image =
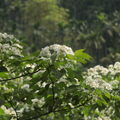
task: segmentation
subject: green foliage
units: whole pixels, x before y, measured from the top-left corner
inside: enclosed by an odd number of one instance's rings
[[[73,55],[68,55],[68,58],[74,60],[78,62],[84,63],[84,64],[88,62],[88,61],[92,59],[91,56],[87,55],[89,54],[84,53],[84,49],[79,50],[75,51],[75,54]]]
[[[40,48],[40,46],[44,46],[50,43],[48,42],[51,41],[51,43],[54,43],[54,41],[60,41],[53,36],[56,36],[56,32],[59,31],[59,27],[60,25],[64,26],[68,24],[68,13],[67,9],[65,9],[57,5],[57,1],[55,0],[30,0],[26,1],[25,6],[23,10],[24,14],[23,18],[26,24],[25,31],[25,37],[26,35],[28,40],[29,39],[31,40],[31,44],[35,43],[35,49],[38,48]],[[41,38],[42,40],[42,45],[41,42]],[[34,37],[34,42],[33,40]],[[53,40],[54,39],[56,40]]]
[[[67,13],[66,14],[65,9],[57,6],[56,1],[57,0],[45,0],[47,1],[41,0],[31,0],[27,2],[26,1],[25,10],[25,19],[26,19],[28,24],[35,25],[37,24],[38,26],[39,23],[44,26],[45,23],[48,27],[48,29],[50,25],[51,27],[50,27],[52,30],[51,26],[52,27],[54,28],[54,25],[61,23],[65,24],[68,22],[66,21]],[[32,11],[32,15],[31,13]]]
[[[13,57],[10,52],[4,51],[6,53],[6,57],[2,60],[6,61],[1,64],[5,67],[0,72],[0,119],[5,120],[11,119],[12,120],[35,120],[39,119],[44,120],[57,119],[61,120],[86,119],[86,120],[90,118],[95,120],[101,118],[106,118],[106,116],[111,119],[115,120],[119,118],[119,110],[120,100],[119,87],[115,87],[115,88],[111,90],[107,89],[103,90],[98,88],[96,89],[85,83],[85,78],[84,73],[81,65],[92,59],[88,54],[84,53],[84,50],[78,50],[72,53],[70,48],[66,46],[53,45],[42,49],[40,53],[36,53],[28,56],[24,55],[17,57]],[[47,52],[51,52],[49,57],[43,55]],[[120,81],[119,73],[115,78],[118,81]],[[113,111],[109,117],[106,111],[111,112],[112,109]],[[14,45],[16,41],[12,39],[10,40]],[[119,71],[119,66],[115,68]],[[106,78],[110,78],[109,73]],[[67,54],[70,52],[72,54]],[[12,59],[9,58],[12,57]],[[118,64],[120,63],[115,63]]]
[[[0,24],[1,32],[5,32],[10,33],[15,35],[29,45],[31,47],[25,47],[26,51],[33,52],[47,45],[54,44],[54,43],[63,44],[70,46],[75,50],[78,49],[86,49],[86,52],[90,54],[95,60],[95,64],[99,63],[105,65],[113,63],[120,58],[114,54],[119,54],[120,48],[119,50],[120,41],[119,43],[120,31],[120,25],[119,21],[120,17],[120,0],[101,0],[103,1],[95,0],[97,1],[89,0],[75,0],[77,1],[71,0],[22,0],[18,1],[14,0],[2,0],[0,3]]]
[[[112,58],[109,57],[109,55],[117,53],[119,53],[120,49],[119,48],[120,43],[119,40],[119,32],[120,26],[119,19],[120,7],[119,9],[120,1],[116,0],[104,0],[100,1],[98,0],[94,1],[90,0],[75,0],[77,1],[71,0],[61,0],[60,2],[63,7],[68,9],[70,11],[71,23],[72,28],[70,28],[69,33],[70,31],[69,35],[70,37],[72,33],[72,37],[69,38],[70,44],[72,44],[73,48],[79,48],[86,49],[90,55],[94,57],[96,61],[97,65],[98,63],[102,64],[107,65],[112,63],[116,61],[116,56],[115,56]]]

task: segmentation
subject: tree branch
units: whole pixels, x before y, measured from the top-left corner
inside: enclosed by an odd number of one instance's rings
[[[34,116],[23,120],[32,120],[45,116],[51,114],[49,113],[53,113],[64,112],[64,111],[67,112],[72,111],[70,110],[75,109],[85,105],[85,103],[86,105],[88,101],[92,99],[92,97],[88,99],[83,103],[74,107],[75,108],[65,109],[60,109],[52,111],[49,111],[45,113],[37,115],[38,116]]]
[[[31,75],[40,71],[42,69],[39,69],[33,72],[24,74],[13,78],[11,78],[0,80],[0,82],[5,82],[9,81],[23,77],[30,75]]]

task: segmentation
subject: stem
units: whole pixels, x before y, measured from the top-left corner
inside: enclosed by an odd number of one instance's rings
[[[54,82],[50,74],[50,72],[49,68],[47,69],[49,74],[48,73],[51,83],[52,87],[52,91],[53,99],[52,97],[53,100],[52,111],[54,111],[55,99],[55,93],[54,86]],[[49,65],[49,67],[53,66],[54,65]]]
[[[31,75],[40,71],[42,69],[39,69],[33,72],[24,74],[13,78],[11,78],[0,80],[0,82],[5,82],[9,81],[23,77],[30,75]]]

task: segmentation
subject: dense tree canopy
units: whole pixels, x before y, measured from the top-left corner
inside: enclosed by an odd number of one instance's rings
[[[51,120],[56,119],[63,120],[83,119],[87,120],[91,119],[98,120],[115,120],[119,119],[120,115],[120,91],[119,87],[120,83],[120,62],[116,62],[114,65],[110,65],[106,68],[102,66],[96,66],[87,70],[83,70],[83,64],[92,59],[89,55],[85,53],[83,49],[74,52],[71,48],[64,45],[60,45],[56,44],[43,48],[40,52],[26,56],[22,51],[23,48],[21,44],[14,36],[0,33],[0,63],[1,61],[0,68],[0,119],[5,120]]]
[[[95,59],[95,63],[99,63],[104,65],[108,64],[113,63],[120,58],[119,51],[120,39],[119,41],[120,34],[120,30],[119,19],[120,10],[119,6],[120,4],[119,0],[101,0],[103,1],[95,0],[96,1],[90,0],[64,0],[26,0],[22,1],[10,0],[4,0],[0,2],[0,23],[1,31],[10,33],[14,34],[19,38],[24,41],[32,47],[26,50],[34,51],[47,45],[55,43],[64,44],[71,46],[74,50],[82,48],[87,49],[90,55],[92,55]]]
[[[120,116],[120,0],[1,0],[0,3],[0,120],[76,120],[119,120]]]
[[[97,62],[101,62],[102,64],[114,62],[115,61],[113,59],[116,59],[120,56],[117,54],[116,56],[115,54],[120,51],[119,48],[120,43],[119,36],[120,36],[119,31],[120,29],[119,24],[120,5],[120,1],[118,0],[101,0],[103,1],[97,0],[75,0],[77,1],[71,0],[65,0],[67,1],[61,0],[61,5],[66,8],[69,9],[70,13],[69,11],[72,20],[74,20],[74,24],[77,26],[76,31],[79,31],[77,35],[74,39],[74,43],[78,42],[77,43],[78,45],[89,50],[91,55],[96,57]],[[84,46],[80,44],[84,42]],[[112,60],[112,58],[109,56],[113,56],[113,58]],[[75,45],[77,48],[79,47]]]

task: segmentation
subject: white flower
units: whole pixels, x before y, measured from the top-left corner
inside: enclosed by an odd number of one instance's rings
[[[118,88],[119,82],[118,80],[114,80],[109,83],[116,88],[117,86]]]
[[[112,90],[112,85],[108,83],[105,82],[105,83],[101,85],[101,87],[104,91],[104,89],[111,90]]]
[[[22,109],[17,110],[17,114],[18,112],[20,117],[24,111],[24,108],[20,108]]]
[[[19,41],[12,35],[8,35],[7,33],[0,33],[0,43],[1,41],[0,46],[0,56],[1,54],[0,58],[2,56],[3,59],[5,55],[8,54],[13,55],[17,55],[22,56],[22,50],[21,52],[22,48],[22,47],[23,46],[19,45]]]
[[[45,102],[45,100],[43,96],[42,98],[38,99],[39,98],[35,98],[31,100],[33,104],[34,105],[38,105],[36,106],[42,107],[42,106]]]
[[[74,53],[71,48],[64,45],[53,44],[55,45],[48,46],[42,49],[41,54],[40,52],[40,56],[49,57],[53,56],[53,55],[57,56],[64,55],[64,56],[68,54],[70,54],[74,55]]]
[[[117,69],[117,68],[120,69],[120,62],[116,62],[114,65],[114,68]]]
[[[101,71],[101,74],[105,76],[109,73],[109,70],[107,68],[103,68]]]
[[[113,65],[109,65],[108,67],[109,69],[113,69],[115,67]]]
[[[3,104],[1,107],[3,111],[7,114],[12,115],[16,115],[15,110],[14,112],[13,108],[9,108],[7,109]]]
[[[73,108],[75,107],[71,104],[73,103],[68,103],[68,105],[72,108]]]
[[[102,118],[98,117],[98,120],[104,120]]]
[[[24,67],[27,68],[35,68],[36,64],[28,64]]]
[[[50,50],[49,52],[49,47],[44,47],[46,48],[43,48],[40,54],[42,56],[50,57],[51,55]]]
[[[98,65],[92,68],[88,69],[86,73],[84,73],[84,77],[86,85],[89,85],[90,87],[97,88],[104,90],[106,89],[107,90],[111,90],[116,87],[118,87],[119,82],[115,80],[114,79],[116,74],[120,73],[120,62],[117,62],[113,65],[109,65],[108,68],[106,68],[102,66]],[[110,80],[109,82],[108,80],[106,81],[104,80],[105,76],[107,79],[107,75],[109,75],[111,79]]]
[[[29,84],[25,84],[20,88],[24,90],[25,90],[29,92],[31,91]]]
[[[38,84],[37,85],[40,87],[44,88],[47,84],[46,82],[41,83],[41,81],[40,81],[36,83]]]
[[[23,47],[19,44],[14,44],[14,46],[19,48],[22,49]]]
[[[120,62],[116,62],[114,65],[114,69],[116,74],[119,73],[120,73]]]
[[[39,99],[35,99],[37,98],[31,100],[33,103],[34,104],[39,102]]]

